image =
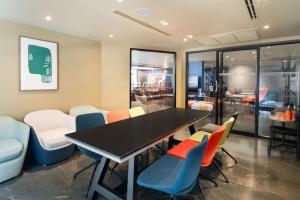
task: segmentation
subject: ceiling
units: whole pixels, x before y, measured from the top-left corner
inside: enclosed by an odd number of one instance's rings
[[[261,55],[260,56],[261,62],[267,63],[270,62],[283,62],[290,59],[300,61],[300,42],[295,44],[277,45],[273,46],[269,46],[261,47],[260,50]],[[256,65],[257,54],[256,50],[241,50],[239,51],[231,51],[223,53],[223,57],[224,61],[223,62],[225,65],[234,64],[234,65],[239,64],[251,64]],[[189,61],[192,62],[203,61],[211,63],[216,63],[216,51],[208,51],[210,52],[193,53],[189,55]]]
[[[257,19],[253,20],[250,19],[244,0],[166,0],[160,1],[156,0],[124,0],[121,3],[116,0],[23,0],[0,0],[0,19],[4,19],[31,25],[100,41],[113,40],[117,42],[128,42],[134,44],[146,45],[169,48],[193,48],[203,46],[198,42],[189,38],[186,42],[182,40],[190,34],[196,37],[201,37],[248,29],[257,28],[258,39],[267,39],[280,37],[300,35],[300,0],[253,0],[256,8]],[[116,9],[124,13],[163,31],[168,33],[172,36],[166,36],[141,25],[133,22],[113,13]],[[149,8],[153,11],[153,15],[146,17],[136,15],[135,10],[138,8]],[[48,14],[53,18],[50,23],[44,19]],[[164,26],[159,23],[162,20],[169,22],[169,26]],[[263,29],[264,24],[271,27],[267,30]],[[114,38],[109,38],[110,33],[114,35]]]

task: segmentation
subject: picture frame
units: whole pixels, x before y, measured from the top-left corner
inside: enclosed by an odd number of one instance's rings
[[[33,91],[54,90],[58,90],[58,43],[54,42],[21,36],[19,38],[20,45],[19,50],[20,58],[20,91]]]

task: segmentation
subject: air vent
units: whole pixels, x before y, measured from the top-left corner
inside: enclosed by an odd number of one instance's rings
[[[254,0],[245,0],[245,3],[249,14],[251,19],[253,20],[257,18],[255,7],[253,1]]]
[[[254,29],[249,29],[236,31],[232,32],[225,33],[212,35],[208,36],[198,37],[194,37],[193,39],[205,46],[211,46],[221,44],[226,44],[240,42],[251,41],[256,40],[258,39],[257,30],[256,28],[252,28]]]
[[[171,36],[170,34],[159,29],[150,25],[151,24],[147,24],[147,23],[137,19],[122,12],[118,10],[116,10],[112,11],[116,14],[129,20],[136,23],[148,28],[152,30],[160,33],[166,36]]]

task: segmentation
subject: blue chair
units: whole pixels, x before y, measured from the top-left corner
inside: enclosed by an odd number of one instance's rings
[[[191,191],[197,183],[205,200],[205,196],[200,184],[198,184],[198,177],[203,157],[208,141],[208,137],[205,135],[201,143],[189,151],[186,158],[183,160],[172,156],[167,154],[163,156],[143,171],[139,176],[137,180],[138,185],[151,189],[160,191],[166,193],[170,195],[170,199],[175,199],[175,196],[185,195]]]
[[[19,175],[22,169],[23,164],[25,157],[27,149],[29,137],[29,127],[26,125],[13,119],[13,118],[5,116],[0,116],[0,183],[10,179]]]
[[[76,129],[77,131],[81,131],[87,129],[94,128],[98,126],[101,126],[105,124],[105,120],[102,114],[100,113],[92,113],[88,114],[78,115],[76,118]],[[102,156],[79,146],[76,147],[81,151],[81,153],[95,161],[86,167],[78,171],[74,174],[74,178],[75,178],[81,173],[94,165],[103,158],[102,157]]]

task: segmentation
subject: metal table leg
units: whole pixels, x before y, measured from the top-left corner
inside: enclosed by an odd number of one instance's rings
[[[87,199],[87,200],[91,200],[95,198],[96,197],[96,193],[98,193],[105,197],[105,198],[113,200],[119,200],[123,199],[103,185],[103,180],[109,165],[110,160],[104,157],[101,160],[100,164],[98,165],[94,175],[92,179],[91,186],[88,192]]]
[[[128,171],[128,175],[127,190],[127,200],[132,200],[134,195],[134,157],[129,159]]]

